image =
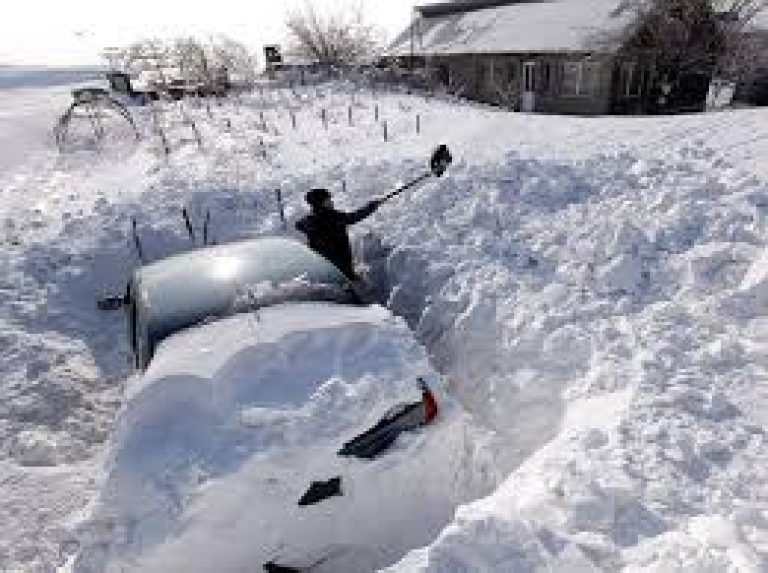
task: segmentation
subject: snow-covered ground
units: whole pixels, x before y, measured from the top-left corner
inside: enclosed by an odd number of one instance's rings
[[[280,232],[273,189],[282,188],[291,221],[303,213],[302,195],[310,186],[329,185],[341,206],[354,207],[420,172],[433,145],[448,142],[457,161],[446,176],[388,204],[356,231],[358,250],[382,290],[382,302],[407,321],[438,371],[457,381],[449,391],[470,416],[468,436],[493,434],[494,464],[462,468],[474,479],[486,474],[479,500],[456,499],[456,515],[444,510],[420,535],[397,542],[397,556],[377,546],[392,571],[768,571],[768,344],[766,250],[768,112],[759,109],[661,118],[571,118],[517,114],[466,104],[333,86],[298,91],[266,90],[214,105],[187,106],[203,137],[199,150],[190,129],[177,123],[168,133],[173,152],[165,159],[146,110],[133,110],[147,137],[138,144],[58,156],[33,123],[61,112],[67,101],[50,87],[34,93],[41,105],[24,137],[3,141],[0,210],[2,229],[2,378],[0,382],[0,569],[47,571],[92,546],[94,522],[109,505],[121,437],[117,416],[129,372],[121,317],[96,314],[94,297],[119,290],[135,261],[126,238],[134,216],[150,258],[189,247],[180,211],[186,205],[199,225],[209,209],[216,240]],[[236,490],[213,505],[181,502],[168,529],[179,546],[157,559],[192,558],[197,532],[246,524],[257,503],[251,491]],[[29,104],[24,91],[1,92],[3,117],[20,118]],[[430,436],[424,431],[424,458],[456,464],[455,452]],[[224,486],[226,475],[200,485],[200,493]],[[126,543],[120,556],[141,554],[141,543]],[[111,542],[125,540],[127,523],[117,523]],[[254,563],[227,563],[228,570],[253,570]],[[419,475],[426,491],[434,485],[425,469]]]

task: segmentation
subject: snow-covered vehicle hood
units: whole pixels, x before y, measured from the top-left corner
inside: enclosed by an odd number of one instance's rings
[[[256,571],[269,560],[299,568],[322,562],[315,571],[368,571],[394,563],[404,552],[427,543],[449,521],[456,505],[478,496],[488,486],[478,479],[480,432],[474,430],[465,414],[454,404],[406,325],[380,306],[359,307],[322,303],[304,303],[271,307],[182,331],[162,342],[147,372],[130,382],[108,474],[92,525],[95,543],[82,552],[74,570],[114,567],[145,571]],[[441,410],[437,421],[420,431],[403,435],[389,451],[371,462],[336,456],[342,443],[374,424],[391,406],[420,399],[416,377],[426,376],[437,395]],[[312,481],[342,477],[342,495],[307,508],[296,504]]]

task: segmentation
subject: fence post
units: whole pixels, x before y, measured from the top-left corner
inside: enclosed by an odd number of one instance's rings
[[[182,207],[182,215],[189,238],[193,246],[195,243],[195,233],[189,217],[188,211],[187,211],[186,207]]]
[[[203,144],[202,143],[202,138],[194,120],[190,119],[190,126],[192,130],[196,140],[199,149],[202,149]]]
[[[279,187],[276,191],[276,198],[278,206],[279,212],[280,217],[282,225],[284,231],[287,230],[287,224],[284,211],[284,207],[282,193]]]
[[[166,136],[164,132],[161,127],[159,134],[160,133],[161,140],[163,145],[164,152],[166,157],[168,157],[170,153],[170,146]]]
[[[327,130],[328,126],[327,117],[327,113],[325,108],[321,108],[321,118],[325,129]]]
[[[132,235],[135,251],[138,257],[141,264],[145,264],[145,258],[142,245],[141,240],[138,233],[137,226],[137,222],[135,216],[132,219]]]
[[[290,112],[291,118],[292,126],[295,131],[297,128],[297,121],[296,114],[292,111]]]
[[[348,122],[349,126],[352,126],[353,124],[352,106],[349,106],[348,109]]]
[[[386,119],[383,123],[383,137],[385,142],[389,141],[388,140],[388,127]]]
[[[421,125],[420,116],[421,115],[417,114],[416,119],[416,133],[419,134],[420,134],[421,130]]]
[[[342,191],[345,195],[347,191],[347,184],[346,179],[342,179]]]
[[[379,106],[377,102],[374,107],[375,122],[378,122],[379,120]]]
[[[259,143],[261,154],[263,159],[267,159],[266,147],[265,147],[263,138],[260,135],[259,139]]]
[[[210,212],[207,208],[203,229],[203,245],[206,246],[209,244],[209,231],[211,219]]]

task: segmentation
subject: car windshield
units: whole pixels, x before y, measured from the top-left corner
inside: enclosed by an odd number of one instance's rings
[[[356,298],[346,278],[334,265],[299,242],[281,238],[265,238],[204,249],[174,256],[142,268],[135,274],[133,287],[138,327],[150,354],[158,342],[177,331],[205,321],[253,309],[287,302],[322,301],[354,303]],[[149,355],[139,361],[147,362]]]

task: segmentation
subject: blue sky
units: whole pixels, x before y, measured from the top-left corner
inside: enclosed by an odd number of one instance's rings
[[[18,0],[4,3],[3,16],[0,20],[0,64],[69,65],[101,63],[99,52],[104,46],[123,45],[142,38],[187,35],[205,36],[224,34],[260,50],[264,44],[284,42],[284,24],[286,13],[298,1],[238,0],[217,0],[213,2],[191,2],[187,0]],[[360,0],[367,20],[380,28],[390,39],[407,25],[414,4],[413,0]],[[341,0],[310,0],[320,11],[354,5]]]

